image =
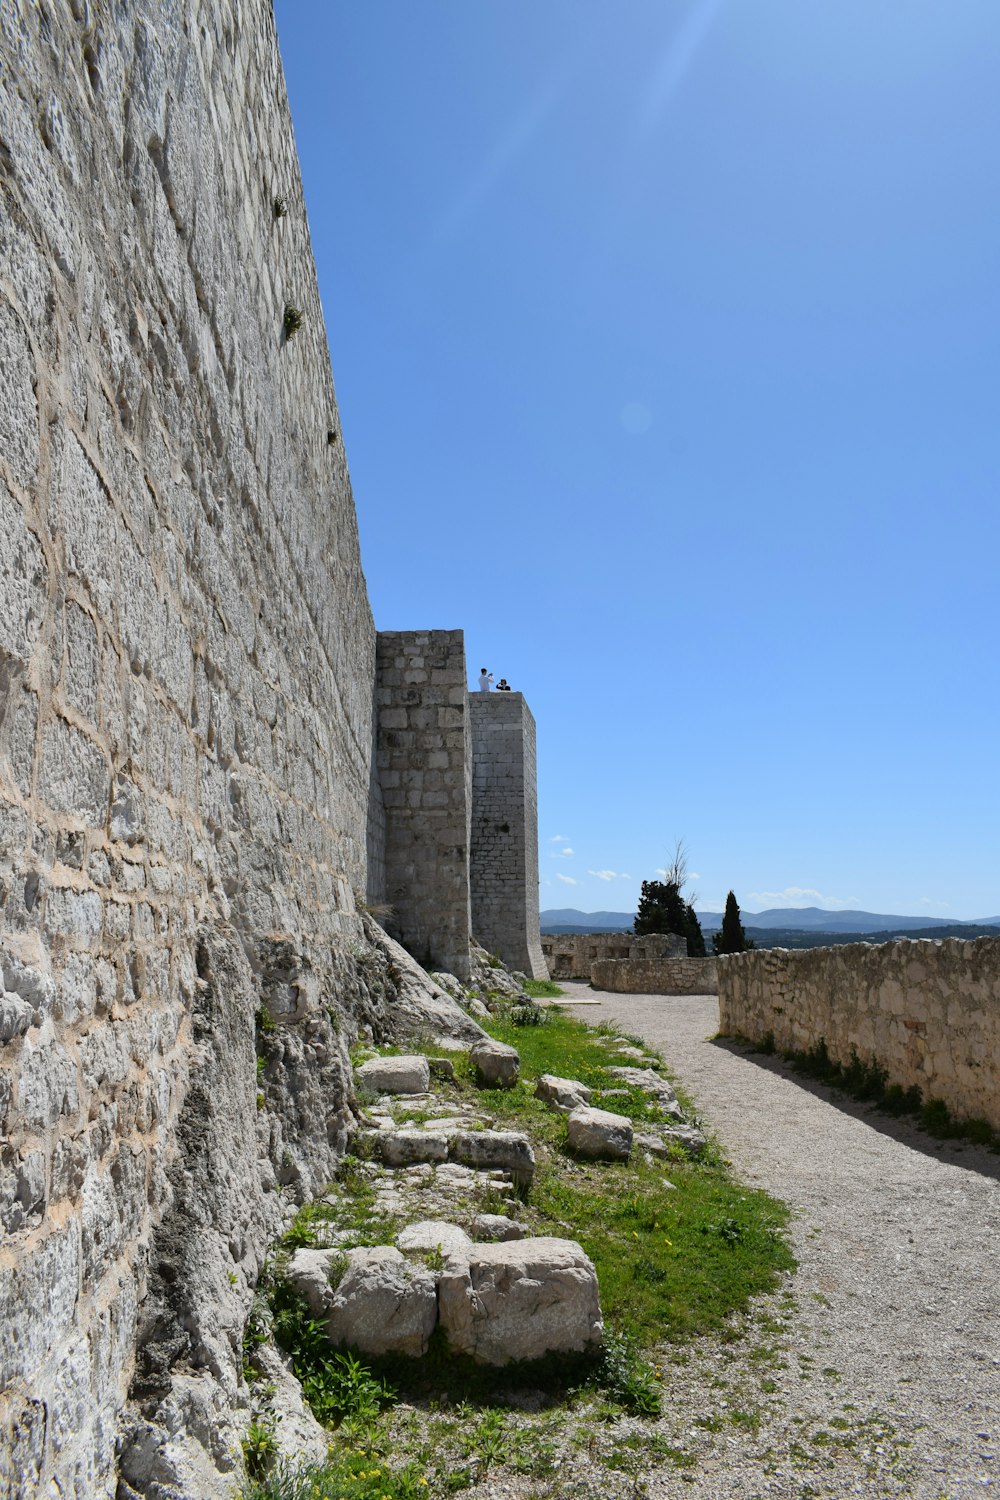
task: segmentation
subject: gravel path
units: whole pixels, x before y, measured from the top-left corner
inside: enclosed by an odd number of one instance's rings
[[[569,983],[566,993],[603,1003],[576,1012],[591,1025],[610,1019],[656,1046],[691,1095],[706,1127],[716,1134],[742,1179],[783,1199],[793,1210],[792,1237],[800,1268],[790,1285],[796,1303],[775,1340],[782,1358],[753,1368],[755,1391],[766,1390],[758,1429],[734,1432],[729,1422],[688,1472],[669,1465],[647,1476],[650,1497],[690,1496],[692,1500],[806,1500],[813,1496],[955,1500],[1000,1494],[1000,1157],[984,1149],[946,1144],[791,1074],[783,1063],[711,1041],[719,1017],[714,997],[614,996]],[[676,1378],[720,1389],[718,1371],[736,1389],[751,1379],[752,1353],[739,1345],[696,1354]],[[766,1299],[778,1313],[782,1299]]]

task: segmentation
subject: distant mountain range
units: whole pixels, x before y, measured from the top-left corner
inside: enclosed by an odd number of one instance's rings
[[[892,934],[916,931],[927,933],[934,929],[974,927],[1000,927],[1000,916],[965,920],[871,913],[858,910],[827,911],[814,907],[803,908],[770,909],[756,913],[742,911],[742,920],[748,930],[797,932],[870,934],[877,933],[883,938]],[[632,930],[635,913],[605,912],[586,913],[575,909],[550,909],[540,913],[541,932],[555,933]],[[703,931],[712,932],[721,926],[722,912],[698,912]]]

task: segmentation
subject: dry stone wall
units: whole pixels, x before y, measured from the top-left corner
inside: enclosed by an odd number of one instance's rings
[[[541,980],[549,973],[539,939],[536,743],[535,720],[520,692],[484,693],[477,691],[469,695],[472,766],[471,879],[472,928],[477,941],[498,954],[509,967]]]
[[[352,892],[366,889],[366,823],[378,844],[378,806],[370,807],[375,643],[271,7],[267,0],[123,0],[119,3],[0,4],[0,1151],[0,1493],[95,1500],[115,1494],[122,1445],[122,1496],[231,1493],[234,1438],[215,1417],[238,1393],[239,1333],[283,1185],[300,1196],[323,1180],[343,1143],[347,1120],[344,1045],[329,1016],[371,1017],[380,1003],[349,961],[362,932]],[[264,1111],[254,1098],[254,1016],[270,1018]],[[199,1276],[180,1300],[172,1290],[195,1245]],[[202,1433],[194,1457],[171,1449],[167,1431]]]
[[[592,962],[590,974],[591,982],[595,988],[615,993],[632,993],[662,995],[706,995],[718,993],[717,961],[712,958],[675,957],[663,959],[605,959]]]
[[[854,1051],[864,1064],[873,1061],[886,1070],[889,1083],[908,1089],[917,1085],[926,1099],[942,1099],[957,1118],[984,1118],[1000,1130],[1000,939],[982,938],[976,940],[898,941],[878,945],[854,944],[802,951],[772,949],[724,957],[719,960],[720,1028],[723,1034],[745,1036],[758,1043],[772,1040],[780,1051],[805,1052],[823,1041],[832,1060],[848,1065]]]

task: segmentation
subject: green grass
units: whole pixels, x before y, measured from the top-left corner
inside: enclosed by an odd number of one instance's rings
[[[555,998],[563,996],[566,992],[552,980],[534,980],[528,979],[524,986],[526,992],[534,998]]]
[[[627,1037],[596,1031],[562,1011],[547,1010],[538,1025],[519,1026],[508,1011],[487,1021],[489,1033],[519,1049],[522,1077],[512,1090],[480,1090],[474,1086],[466,1054],[451,1054],[457,1078],[446,1097],[491,1116],[496,1128],[525,1129],[535,1144],[537,1172],[518,1212],[531,1233],[577,1239],[597,1267],[606,1332],[603,1348],[586,1357],[557,1356],[497,1370],[451,1354],[441,1329],[436,1330],[425,1358],[376,1361],[333,1350],[305,1303],[281,1277],[282,1261],[297,1246],[326,1242],[331,1229],[349,1229],[351,1244],[393,1243],[396,1225],[377,1214],[372,1178],[358,1159],[345,1157],[325,1197],[301,1209],[278,1251],[267,1285],[268,1310],[258,1305],[245,1339],[248,1365],[268,1324],[289,1355],[314,1413],[331,1430],[331,1460],[321,1468],[260,1470],[269,1457],[266,1418],[247,1434],[256,1472],[242,1492],[244,1500],[404,1500],[419,1494],[443,1495],[473,1483],[494,1464],[541,1480],[552,1471],[555,1449],[544,1423],[580,1415],[589,1428],[622,1415],[656,1417],[669,1390],[660,1367],[687,1359],[683,1347],[701,1335],[738,1336],[739,1317],[758,1293],[773,1291],[794,1263],[783,1233],[789,1214],[782,1204],[735,1181],[711,1144],[697,1161],[678,1154],[649,1163],[639,1151],[628,1164],[575,1161],[567,1147],[565,1116],[534,1098],[535,1080],[545,1072],[584,1081],[600,1105],[606,1091],[624,1086],[610,1071]],[[628,1088],[605,1103],[640,1126],[665,1122],[661,1111],[640,1089]],[[637,1473],[644,1465],[642,1443],[621,1441],[609,1465]],[[655,1454],[682,1469],[694,1461],[686,1451],[660,1442]],[[510,1414],[526,1388],[535,1393],[536,1413],[530,1420]],[[752,1431],[757,1416],[749,1404],[728,1421]],[[406,1411],[423,1413],[409,1438]],[[772,1362],[763,1347],[756,1368]]]
[[[250,1481],[241,1492],[242,1500],[416,1500],[429,1494],[426,1477],[412,1464],[399,1471],[394,1471],[380,1458],[362,1451],[348,1450],[331,1455],[327,1462],[320,1465],[294,1466],[280,1461],[266,1477]]]

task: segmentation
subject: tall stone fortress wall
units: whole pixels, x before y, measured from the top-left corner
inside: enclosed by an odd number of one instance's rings
[[[1,0],[0,18],[0,1496],[73,1500],[229,1500],[237,1480],[246,1409],[240,1344],[261,1262],[292,1211],[331,1177],[352,1120],[348,1043],[361,1027],[389,1036],[403,992],[400,963],[356,898],[382,899],[400,870],[399,812],[389,759],[378,773],[376,647],[271,6],[267,0]],[[408,771],[419,772],[422,816],[438,813],[436,793],[471,806],[467,696],[452,632],[412,635],[408,663],[431,659],[439,634],[452,641],[421,689],[448,720],[445,746],[413,738]],[[428,938],[429,957],[461,971],[462,892],[469,878],[458,819],[428,867],[411,858],[422,921],[436,900],[454,919]],[[405,700],[385,673],[389,713]]]
[[[170,1400],[189,1413],[219,1398],[192,1378],[183,1392],[170,1369],[212,1370],[235,1398],[240,1331],[284,1183],[304,1195],[328,1178],[348,1126],[346,1057],[328,1018],[324,990],[363,1018],[365,998],[346,968],[347,945],[363,935],[352,892],[365,890],[375,644],[274,25],[268,0],[127,0],[120,4],[2,0],[0,25],[0,1133],[0,1494],[91,1499],[116,1493],[116,1442],[123,1440],[122,1494],[145,1493],[146,1416]],[[262,1005],[283,1028],[266,1113],[256,1110],[254,1014]],[[215,1493],[192,1459],[191,1495]],[[123,1436],[118,1417],[131,1389],[134,1427]],[[240,1445],[213,1429],[222,1456]],[[286,304],[302,312],[292,338]]]

